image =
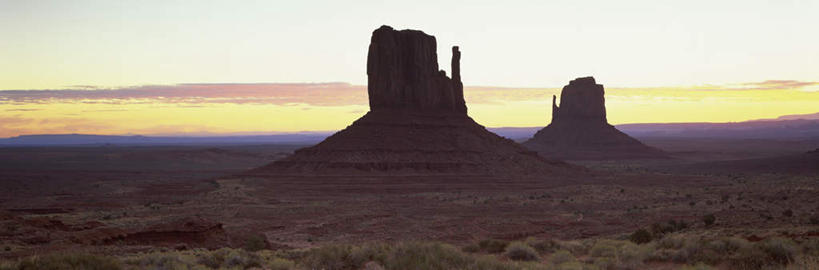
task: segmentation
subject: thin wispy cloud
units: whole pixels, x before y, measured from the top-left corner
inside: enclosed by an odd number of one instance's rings
[[[15,104],[44,104],[56,102],[64,103],[107,104],[113,105],[132,104],[174,103],[187,104],[213,103],[289,105],[294,104],[304,104],[314,106],[332,106],[363,105],[367,104],[367,90],[366,86],[343,83],[293,83],[289,84],[271,83],[260,83],[256,84],[197,84],[155,85],[105,89],[89,86],[76,86],[76,88],[47,90],[8,90],[0,91],[0,103]],[[500,104],[504,101],[517,101],[545,99],[558,89],[485,87],[466,87],[466,100],[473,104]]]
[[[811,90],[819,86],[819,82],[791,80],[765,80],[767,81],[755,82],[749,82],[736,84],[716,85],[708,85],[694,88],[693,90],[708,91],[723,91],[727,90],[731,91],[752,90],[802,90],[813,91]]]
[[[208,103],[217,104],[257,104],[284,105],[303,104],[313,106],[334,106],[367,105],[367,86],[342,83],[275,83],[227,84],[197,84],[153,85],[104,89],[92,86],[82,85],[67,89],[31,90],[0,90],[0,104],[22,105],[29,104],[70,103],[119,105],[126,104],[147,104],[166,103],[187,104],[191,106]],[[502,104],[506,102],[525,101],[548,101],[553,94],[559,95],[560,88],[518,88],[467,86],[465,90],[465,97],[469,104]],[[760,90],[797,90],[810,91],[814,88],[819,88],[819,82],[788,80],[767,80],[769,81],[743,83],[727,85],[711,85],[687,88],[606,88],[611,91],[626,90],[662,90],[727,91]],[[626,91],[611,96],[640,96]]]
[[[811,86],[819,85],[819,82],[813,82],[790,80],[767,80],[767,81],[751,83],[744,84],[749,87],[749,89],[763,90],[780,89],[798,89]]]
[[[119,88],[113,89],[100,89],[85,85],[80,88],[52,90],[10,90],[0,91],[0,103],[29,103],[73,102],[93,104],[132,104],[161,102],[166,103],[202,103],[271,104],[276,105],[299,104],[307,104],[315,106],[330,106],[366,103],[366,87],[340,83],[269,84],[262,83],[258,84],[197,84],[155,85]]]

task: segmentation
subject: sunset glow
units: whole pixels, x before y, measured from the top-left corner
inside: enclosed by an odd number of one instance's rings
[[[267,134],[283,132],[340,130],[368,111],[366,87],[337,83],[326,84],[233,84],[154,86],[107,90],[1,91],[0,96],[0,136],[7,137],[28,134],[52,134],[73,133],[98,134],[187,135],[247,134]],[[725,122],[777,117],[781,115],[815,113],[819,102],[819,91],[810,90],[817,84],[800,84],[794,89],[794,82],[778,82],[774,84],[742,84],[730,86],[700,86],[685,88],[607,88],[608,119],[611,124],[666,122]],[[551,116],[551,95],[560,95],[557,88],[527,88],[467,87],[465,93],[470,115],[478,122],[488,127],[511,127],[546,126]]]
[[[366,92],[367,45],[372,31],[382,25],[423,30],[437,37],[439,69],[449,70],[450,46],[460,45],[463,82],[470,115],[486,127],[547,125],[552,95],[573,78],[593,75],[607,90],[608,120],[613,123],[738,121],[819,112],[819,35],[812,34],[819,22],[817,1],[512,1],[471,1],[467,4],[453,1],[418,1],[386,3],[382,1],[263,1],[255,2],[211,1],[195,4],[173,1],[3,1],[0,7],[0,137],[48,133],[133,134],[245,134],[342,129],[368,110]]]

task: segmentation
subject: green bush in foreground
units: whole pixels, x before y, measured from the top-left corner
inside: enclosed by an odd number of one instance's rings
[[[671,233],[658,240],[642,244],[636,244],[628,240],[592,239],[569,241],[540,241],[533,239],[505,244],[503,254],[469,253],[449,244],[430,242],[377,243],[354,245],[329,245],[308,249],[251,252],[244,249],[225,248],[217,250],[196,249],[192,250],[129,254],[118,257],[84,254],[56,254],[45,256],[35,256],[12,262],[0,262],[0,270],[23,269],[169,269],[271,269],[275,270],[298,269],[354,270],[363,269],[481,269],[498,270],[527,269],[531,270],[550,269],[608,270],[613,269],[647,269],[655,265],[670,265],[671,269],[746,269],[751,270],[786,269],[819,269],[819,239],[801,239],[797,242],[784,238],[772,238],[753,243],[741,238]],[[541,253],[533,245],[544,245],[543,250],[555,250]],[[481,245],[474,244],[479,250]]]
[[[631,234],[629,238],[631,241],[637,244],[644,244],[652,241],[652,237],[651,233],[644,229],[638,229],[638,230]]]
[[[565,264],[566,263],[573,262],[577,259],[568,251],[564,250],[560,250],[551,255],[551,256],[549,260],[552,264],[559,265]]]
[[[716,220],[716,218],[713,214],[709,214],[704,216],[703,217],[703,221],[706,226],[710,226],[714,224]]]
[[[540,259],[535,249],[528,245],[522,242],[513,242],[507,246],[504,255],[510,259],[518,261],[535,261]]]
[[[528,245],[535,249],[539,254],[551,253],[557,250],[559,247],[558,243],[550,239],[543,240],[539,240],[532,237],[528,237],[524,242]]]
[[[105,256],[77,253],[79,254],[55,254],[44,256],[35,256],[24,259],[19,262],[16,267],[10,269],[29,270],[60,270],[64,269],[103,270],[115,270],[122,269],[120,262],[114,258]]]
[[[487,239],[479,242],[478,245],[480,249],[485,251],[489,253],[499,253],[504,252],[506,248],[509,243],[508,241],[493,239]]]
[[[264,235],[255,235],[250,237],[245,241],[244,248],[245,250],[253,252],[261,250],[267,248],[267,243]]]
[[[352,269],[362,269],[367,262],[375,262],[387,269],[496,269],[500,270],[507,269],[521,269],[514,263],[505,263],[492,256],[481,256],[465,253],[453,246],[441,243],[415,242],[409,242],[392,245],[367,245],[361,246],[339,245],[332,245],[308,250],[301,260],[300,265],[307,269],[324,269],[329,270]]]
[[[799,250],[798,246],[793,241],[789,239],[779,238],[770,238],[758,243],[761,250],[766,253],[770,262],[776,263],[781,265],[785,265],[793,261]]]

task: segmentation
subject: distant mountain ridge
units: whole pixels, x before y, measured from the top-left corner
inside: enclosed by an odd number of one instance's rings
[[[810,120],[811,119],[819,119],[819,112],[815,113],[809,114],[785,115],[784,115],[772,120],[789,120],[806,119]],[[763,119],[761,120],[757,120],[760,121],[768,121],[770,120]]]
[[[156,136],[128,135],[102,135],[80,134],[57,134],[35,135],[23,135],[15,137],[0,139],[0,146],[50,146],[73,145],[104,145],[108,144],[117,145],[190,145],[215,144],[313,144],[329,136],[332,132],[307,132],[303,133],[298,133],[263,135],[211,136],[194,137],[190,136]]]
[[[669,137],[692,138],[735,138],[758,139],[796,139],[815,138],[819,137],[819,119],[797,119],[793,120],[759,120],[731,123],[667,123],[645,124],[625,124],[616,126],[622,131],[632,136],[639,137]]]
[[[656,123],[626,124],[616,125],[617,129],[631,136],[639,138],[665,137],[684,138],[726,138],[749,139],[814,139],[819,138],[819,119],[812,119],[808,117],[818,114],[791,116],[785,116],[775,119],[767,119],[728,123]],[[336,132],[333,131],[317,131],[263,135],[188,136],[105,135],[77,134],[58,134],[24,135],[8,138],[0,138],[0,146],[50,146],[73,145],[168,145],[227,144],[315,144]],[[542,127],[497,127],[486,129],[504,137],[517,140],[529,138]]]

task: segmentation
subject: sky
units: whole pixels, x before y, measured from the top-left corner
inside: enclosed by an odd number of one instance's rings
[[[738,121],[819,112],[819,34],[819,0],[738,1],[252,1],[29,1],[1,0],[0,9],[0,137],[47,133],[141,134],[192,134],[259,133],[341,129],[366,112],[366,56],[370,33],[381,25],[422,30],[437,37],[440,67],[448,69],[450,46],[460,45],[462,73],[470,115],[485,126],[543,126],[549,121],[550,96],[575,77],[592,76],[606,86],[609,121],[613,123]]]

